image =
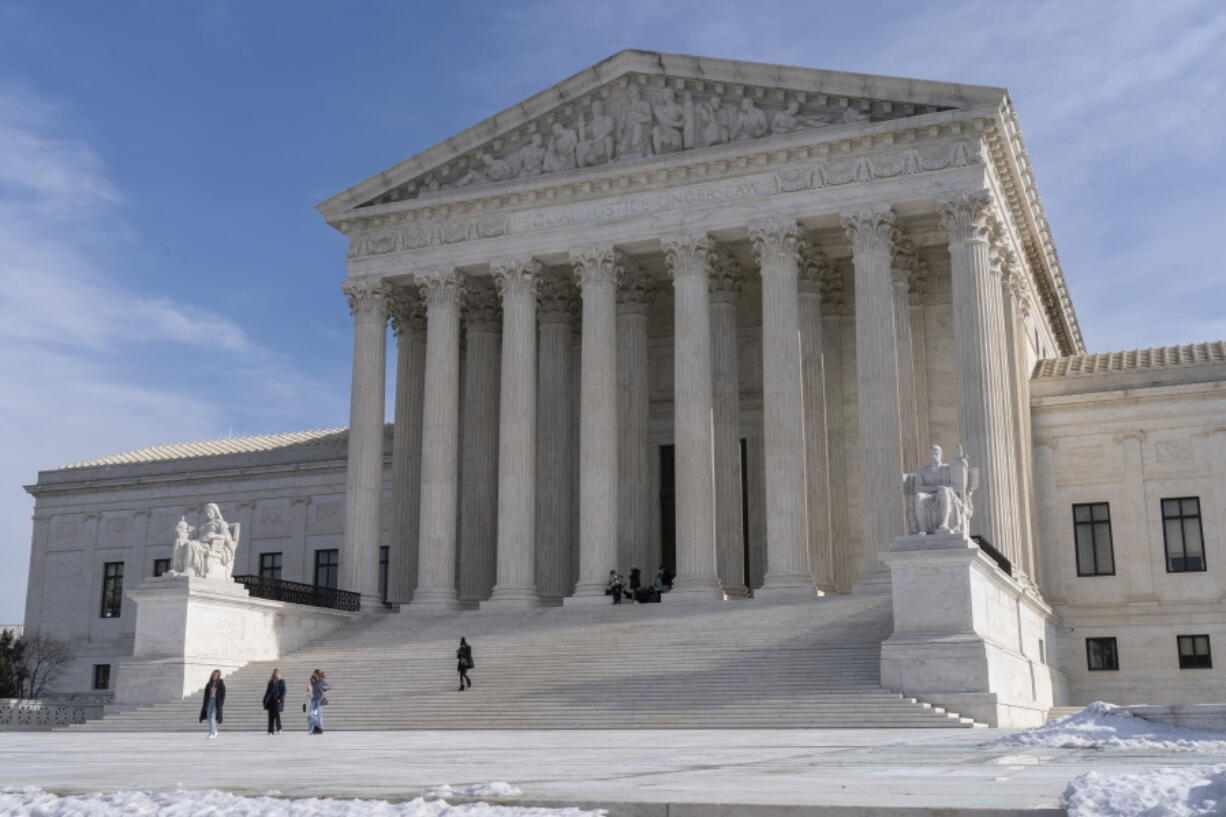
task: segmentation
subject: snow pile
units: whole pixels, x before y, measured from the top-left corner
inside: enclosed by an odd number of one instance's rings
[[[1133,716],[1129,711],[1104,702],[1095,702],[1076,713],[1062,717],[1044,725],[982,744],[986,748],[1045,747],[1050,748],[1100,748],[1180,752],[1226,753],[1226,734],[1192,729],[1157,723]]]
[[[1069,817],[1220,817],[1226,813],[1226,765],[1152,769],[1141,773],[1122,775],[1105,775],[1092,771],[1075,778],[1066,789],[1064,797]]]
[[[456,795],[486,797],[498,797],[522,795],[522,790],[504,781],[470,785],[465,787],[455,788],[448,784],[440,786],[428,788],[424,791],[424,796],[431,797],[443,797]]]
[[[376,800],[310,798],[293,800],[268,797],[243,797],[215,790],[195,791],[181,790],[149,793],[133,791],[63,797],[35,788],[7,788],[0,788],[0,815],[7,817],[188,817],[196,815],[215,817],[605,817],[604,810],[586,811],[574,808],[525,807],[474,803],[452,805],[443,800],[426,801],[420,798],[408,802],[394,803]]]

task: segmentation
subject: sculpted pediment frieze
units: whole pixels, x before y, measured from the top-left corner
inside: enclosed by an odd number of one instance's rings
[[[789,88],[772,88],[696,79],[631,73],[581,96],[406,181],[365,202],[364,206],[414,199],[434,193],[531,179],[543,176],[784,135],[915,116],[948,109],[942,106],[836,95]]]

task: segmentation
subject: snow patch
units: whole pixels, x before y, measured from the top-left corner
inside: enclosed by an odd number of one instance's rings
[[[1121,749],[1172,752],[1226,753],[1226,734],[1199,730],[1152,722],[1132,715],[1128,710],[1103,702],[1094,702],[1078,712],[1057,719],[1044,725],[1010,735],[982,744],[983,748],[1004,748],[1027,747]]]
[[[245,797],[215,790],[146,792],[136,791],[91,794],[63,797],[32,787],[18,788],[0,788],[0,815],[7,817],[182,817],[186,815],[208,815],[212,817],[370,817],[606,817],[604,810],[586,811],[574,808],[528,807],[474,803],[452,805],[443,800],[418,799],[397,803],[376,800],[311,798],[291,800],[269,797]],[[506,787],[507,791],[519,791],[505,782],[482,786]]]
[[[441,797],[457,795],[469,796],[492,797],[514,796],[523,794],[522,790],[504,781],[494,781],[496,782],[477,784],[456,788],[447,783],[441,786],[427,788],[423,794],[427,797]]]
[[[1158,768],[1135,774],[1111,775],[1089,772],[1075,778],[1067,787],[1064,797],[1069,817],[1220,817],[1226,813],[1226,765],[1196,767]]]

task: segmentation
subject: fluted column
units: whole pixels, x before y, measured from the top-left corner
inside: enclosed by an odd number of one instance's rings
[[[637,565],[643,572],[646,583],[654,574],[650,525],[651,501],[648,425],[650,404],[648,331],[648,309],[654,298],[655,286],[647,272],[631,264],[625,264],[619,282],[617,312],[618,470],[618,565],[623,571]]]
[[[763,408],[766,457],[767,524],[767,572],[758,597],[784,594],[813,596],[815,592],[809,558],[805,426],[799,304],[799,250],[803,247],[800,227],[793,221],[767,221],[749,225],[749,234],[759,265],[762,279],[763,339]]]
[[[387,287],[382,281],[352,280],[341,284],[355,323],[351,392],[350,425],[348,444],[345,527],[339,578],[340,588],[361,593],[368,604],[380,602],[378,575],[382,499],[387,305]]]
[[[391,325],[397,341],[397,357],[392,467],[392,530],[388,570],[388,602],[404,604],[410,602],[417,580],[420,494],[422,411],[424,383],[426,328],[425,304],[415,287],[397,287],[389,298]]]
[[[468,290],[463,307],[464,333],[464,363],[462,367],[462,398],[460,406],[460,475],[459,590],[461,602],[469,604],[488,599],[494,586],[497,532],[499,462],[500,304],[496,293],[488,288]]]
[[[533,259],[515,259],[494,263],[492,267],[493,276],[502,298],[503,312],[503,330],[498,481],[497,580],[490,600],[492,607],[532,607],[540,604],[536,584],[535,550],[536,472],[536,340],[537,279],[542,265]]]
[[[919,450],[921,443],[917,423],[913,336],[912,332],[910,302],[911,278],[916,265],[916,257],[910,241],[901,237],[892,262],[891,276],[894,305],[894,319],[900,415],[900,433],[903,471],[912,474],[921,463]]]
[[[743,269],[722,247],[714,260],[710,282],[713,385],[713,415],[715,494],[715,532],[718,575],[725,595],[730,598],[744,598],[748,595],[744,566],[743,490],[740,448],[740,387],[739,383],[737,306],[744,279]]]
[[[991,197],[987,191],[978,191],[939,202],[942,228],[948,233],[951,270],[961,441],[972,465],[980,468],[980,477],[971,524],[972,533],[984,536],[1004,554],[1014,560],[1013,543],[1007,535],[1007,524],[1002,502],[1008,502],[1007,489],[1006,426],[997,401],[995,383],[999,361],[993,354],[995,342],[991,335],[994,310],[999,310],[999,284],[993,277],[989,255],[989,228],[992,215]]]
[[[889,581],[877,557],[902,531],[900,419],[897,378],[897,356],[891,270],[895,217],[891,209],[865,209],[843,217],[844,228],[853,250],[855,301],[856,357],[860,443],[865,454],[862,477],[863,555],[858,583],[865,590]]]
[[[831,505],[826,387],[826,359],[822,305],[822,290],[832,273],[828,258],[820,250],[807,253],[800,270],[799,288],[800,335],[804,409],[806,489],[809,557],[814,583],[820,593],[834,592],[837,588],[831,533]]]
[[[677,574],[673,589],[674,597],[692,594],[696,598],[720,598],[722,594],[717,576],[714,525],[713,398],[709,284],[712,241],[704,234],[664,238],[662,243],[669,271],[674,283],[674,414]]]
[[[573,427],[575,418],[572,369],[573,332],[578,293],[569,276],[543,276],[537,284],[539,328],[537,397],[536,583],[541,599],[558,603],[573,590],[572,515],[575,493],[573,455],[577,440]]]
[[[582,313],[579,498],[579,576],[571,602],[602,602],[610,570],[614,569],[617,554],[618,504],[616,310],[619,252],[611,247],[582,249],[571,253],[571,259],[581,292]]]
[[[462,276],[457,270],[423,276],[419,282],[427,304],[426,383],[423,407],[423,431],[418,584],[412,603],[415,607],[454,608],[458,606],[455,577],[458,462],[459,329]]]
[[[1034,497],[1033,459],[1030,455],[1031,426],[1030,422],[1029,361],[1025,353],[1025,318],[1030,314],[1031,304],[1027,275],[1013,252],[1009,250],[1004,257],[1004,277],[1002,278],[1006,334],[1005,347],[1008,364],[1010,423],[1013,436],[1014,466],[1017,500],[1017,517],[1022,570],[1033,579],[1037,577],[1032,518]]]

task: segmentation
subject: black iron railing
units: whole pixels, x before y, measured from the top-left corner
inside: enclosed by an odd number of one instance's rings
[[[253,575],[233,576],[235,581],[242,583],[253,597],[352,612],[358,612],[360,608],[360,593],[296,582]]]
[[[1007,575],[1012,576],[1012,566],[1010,560],[1001,553],[986,539],[978,535],[970,537],[982,551],[996,562],[998,565]]]

